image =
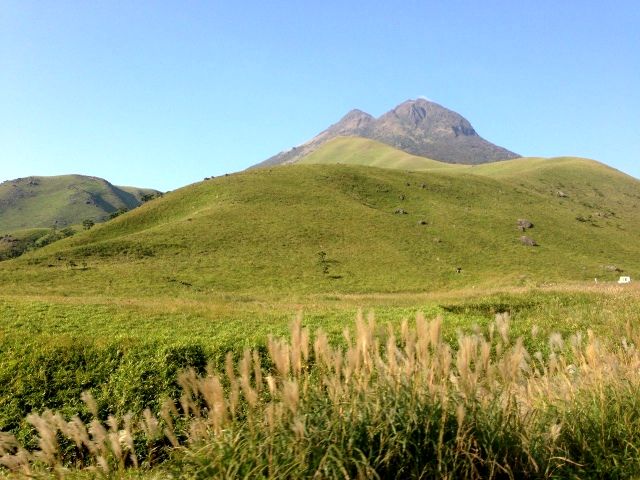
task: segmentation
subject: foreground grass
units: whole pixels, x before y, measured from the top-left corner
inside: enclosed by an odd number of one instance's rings
[[[621,288],[599,285],[499,292],[476,292],[472,289],[447,294],[403,295],[322,295],[295,297],[260,297],[245,295],[226,295],[173,299],[106,299],[98,297],[5,297],[0,299],[0,430],[12,432],[25,442],[33,442],[33,428],[25,419],[30,413],[52,408],[66,415],[88,412],[80,398],[83,391],[92,391],[101,416],[120,415],[150,407],[158,413],[165,398],[179,398],[177,375],[180,370],[191,367],[203,372],[208,364],[223,365],[228,350],[238,358],[246,348],[257,349],[265,354],[268,335],[284,336],[297,312],[303,312],[305,326],[313,331],[322,328],[336,345],[342,342],[342,331],[362,306],[374,311],[379,322],[399,327],[403,319],[412,320],[419,312],[430,318],[443,318],[443,337],[454,345],[460,332],[469,333],[488,327],[496,313],[509,312],[512,319],[512,333],[517,336],[527,336],[534,324],[540,333],[536,339],[527,337],[526,346],[531,351],[547,351],[546,337],[553,332],[568,335],[590,329],[607,342],[616,342],[627,321],[637,322],[640,315],[640,298],[637,287]]]
[[[37,446],[27,447],[10,435],[0,437],[0,462],[13,473],[30,475],[75,474],[122,476],[127,473],[202,478],[625,478],[640,475],[640,353],[636,346],[640,338],[627,324],[625,338],[616,344],[600,341],[591,331],[566,338],[559,334],[544,336],[545,351],[530,351],[524,346],[539,341],[540,329],[534,329],[526,338],[513,338],[510,326],[514,319],[502,312],[487,327],[468,334],[460,333],[454,345],[444,339],[442,319],[427,321],[419,314],[414,322],[402,321],[399,327],[377,325],[372,316],[366,321],[358,314],[355,330],[344,332],[342,345],[334,345],[322,330],[313,334],[301,325],[301,317],[294,323],[289,340],[269,338],[266,352],[247,349],[236,362],[230,353],[220,368],[212,364],[203,372],[189,368],[179,375],[180,394],[177,400],[166,399],[157,415],[149,409],[126,415],[103,415],[89,392],[83,396],[89,416],[68,418],[51,410],[27,417],[38,433]]]

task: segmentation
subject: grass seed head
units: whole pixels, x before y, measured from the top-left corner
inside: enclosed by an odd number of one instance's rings
[[[556,352],[563,350],[564,346],[564,341],[561,334],[557,332],[554,332],[549,335],[548,345],[550,350]]]
[[[96,418],[98,417],[98,409],[97,404],[93,396],[90,391],[86,391],[81,394],[81,399],[85,404],[90,413]]]

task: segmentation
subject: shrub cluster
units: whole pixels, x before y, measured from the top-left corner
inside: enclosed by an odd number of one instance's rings
[[[0,261],[16,258],[29,251],[41,248],[59,240],[72,236],[76,233],[74,229],[70,227],[59,229],[52,229],[40,231],[22,238],[15,238],[10,235],[5,235],[4,240],[11,242],[11,247],[0,252]]]

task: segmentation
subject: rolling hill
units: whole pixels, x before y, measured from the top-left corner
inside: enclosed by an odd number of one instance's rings
[[[61,228],[80,223],[87,218],[97,222],[107,219],[111,214],[120,210],[135,208],[141,204],[143,195],[160,193],[155,190],[132,187],[118,187],[101,178],[78,175],[51,176],[34,176],[7,181],[0,184],[0,233],[31,228]]]
[[[394,169],[418,171],[436,169],[447,169],[454,168],[454,165],[410,154],[394,148],[380,142],[359,137],[336,137],[323,145],[317,150],[299,160],[297,164],[335,164],[369,166]]]
[[[318,149],[336,137],[360,137],[377,141],[411,154],[448,163],[478,164],[520,157],[519,155],[489,142],[479,136],[468,120],[456,113],[438,104],[422,99],[405,101],[377,119],[362,110],[352,110],[338,122],[301,145],[276,155],[255,166],[262,167],[295,163]]]
[[[615,279],[621,269],[633,276],[640,271],[640,181],[596,162],[579,158],[521,159],[480,166],[452,166],[424,160],[424,172],[353,165],[295,165],[279,168],[250,170],[181,188],[100,226],[0,265],[0,283],[5,291],[118,296],[153,296],[158,295],[187,296],[226,292],[275,293],[432,291],[461,287],[532,285]],[[384,148],[387,162],[405,169],[411,159],[372,142],[363,150]],[[528,220],[535,226],[524,232],[518,230],[518,220]],[[535,240],[537,248],[522,244],[522,235]],[[329,147],[350,150],[339,139]],[[347,163],[366,162],[353,156]]]

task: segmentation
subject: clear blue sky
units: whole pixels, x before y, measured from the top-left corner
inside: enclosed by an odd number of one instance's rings
[[[640,178],[640,4],[637,0],[437,1],[192,1],[94,0],[88,1],[0,0],[0,180],[30,175],[79,173],[104,177],[113,183],[171,189],[214,175],[240,170],[308,139],[355,107],[378,116],[406,99],[424,96],[465,115],[484,138],[522,154],[542,156],[578,155],[597,159]]]

